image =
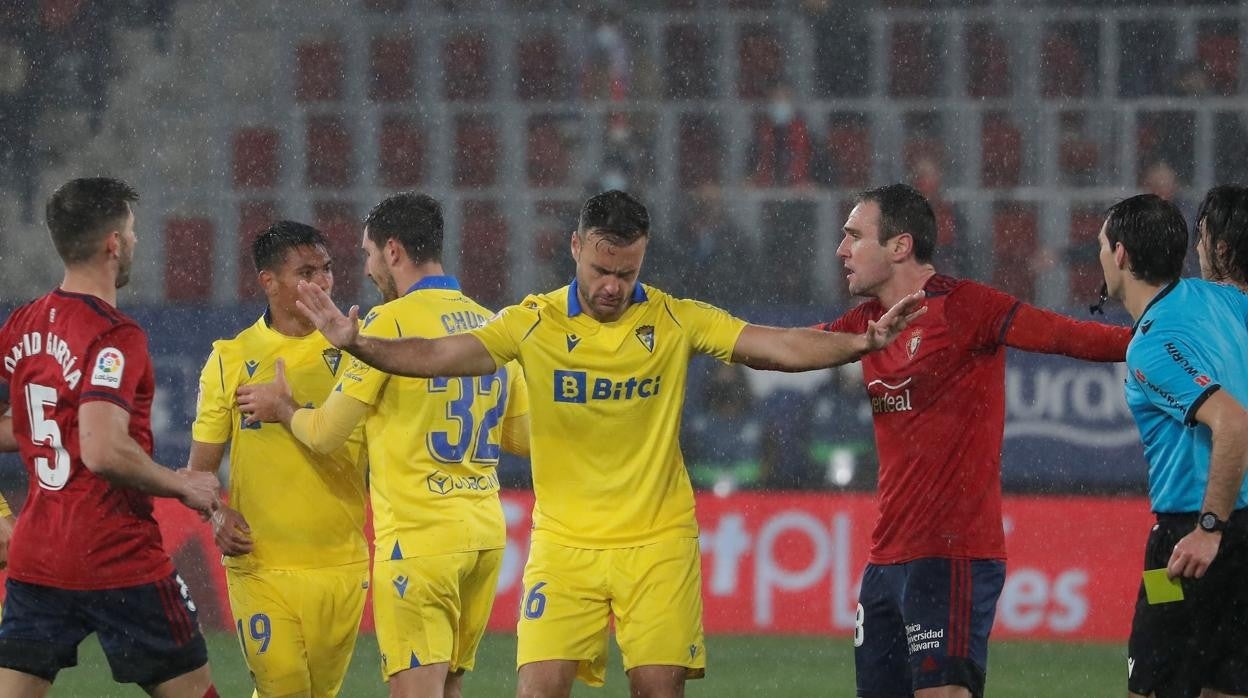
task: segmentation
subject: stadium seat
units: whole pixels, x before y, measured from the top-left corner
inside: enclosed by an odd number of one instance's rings
[[[773,29],[765,24],[744,25],[738,44],[739,59],[738,96],[744,99],[763,99],[771,89],[785,80],[784,50]]]
[[[1073,210],[1071,214],[1068,260],[1068,286],[1071,303],[1094,302],[1096,291],[1104,279],[1099,259],[1099,234],[1104,222],[1104,206],[1090,205]]]
[[[236,190],[270,188],[277,186],[279,165],[278,160],[279,135],[276,129],[265,127],[247,127],[235,130],[232,140],[232,178],[233,186]]]
[[[928,97],[938,95],[940,83],[936,41],[933,35],[935,28],[923,24],[899,23],[892,27],[890,58],[890,95],[897,97]]]
[[[696,24],[674,24],[666,28],[663,41],[664,68],[663,73],[665,96],[671,99],[690,99],[711,97],[714,91],[716,71],[711,37]]]
[[[215,238],[215,229],[212,221],[206,218],[174,218],[166,219],[165,230],[165,253],[164,294],[166,301],[179,302],[206,302],[211,300],[214,264],[213,250]]]
[[[678,151],[678,177],[681,187],[690,188],[707,183],[718,183],[722,181],[722,138],[718,124],[708,114],[685,113],[680,120]]]
[[[966,41],[965,67],[967,79],[967,93],[969,97],[984,98],[1009,97],[1012,88],[1008,45],[998,32],[995,25],[988,23],[977,23],[968,26],[968,37]]]
[[[501,214],[496,201],[484,200],[470,200],[463,203],[462,215],[459,277],[466,293],[487,307],[496,308],[501,306],[506,295],[506,280],[509,276],[508,230],[506,221]]]
[[[1238,71],[1240,60],[1239,37],[1232,33],[1216,33],[1199,36],[1197,44],[1197,56],[1199,62],[1209,77],[1211,85],[1218,94],[1235,94],[1238,87]]]
[[[548,116],[535,116],[529,120],[527,132],[526,157],[526,172],[529,185],[535,187],[554,187],[568,184],[571,172],[571,154],[568,149],[558,121]]]
[[[1014,202],[998,202],[995,207],[992,220],[994,261],[993,270],[993,285],[1002,290],[1028,302],[1033,300],[1035,285],[1035,274],[1031,263],[1036,254],[1038,235],[1038,219],[1034,207]]]
[[[382,118],[379,134],[378,164],[380,181],[387,188],[400,188],[416,186],[422,183],[425,171],[425,142],[421,129],[413,118],[403,114],[389,114]]]
[[[545,33],[534,37],[522,39],[516,48],[516,75],[515,94],[518,99],[529,101],[552,101],[566,97],[569,80],[566,67],[568,63],[564,56],[560,41],[554,33]]]
[[[238,295],[240,300],[257,299],[263,295],[257,284],[255,271],[251,253],[251,244],[257,235],[278,219],[278,214],[275,202],[268,200],[250,200],[239,203],[239,220],[237,254],[237,272]]]
[[[346,128],[343,118],[331,115],[312,115],[307,118],[306,129],[306,163],[305,182],[312,187],[343,188],[351,185],[354,178],[354,171],[350,136]]]
[[[1053,27],[1043,41],[1041,51],[1041,93],[1046,98],[1082,97],[1087,94],[1087,74],[1090,68],[1084,65],[1079,48],[1067,34],[1068,28]]]
[[[993,112],[984,115],[981,127],[981,185],[990,188],[1014,187],[1020,184],[1023,161],[1022,134],[1005,113]]]
[[[415,96],[415,49],[412,37],[404,34],[396,35],[381,35],[373,37],[370,48],[369,98],[377,102],[392,102],[408,100]]]
[[[306,42],[299,44],[296,50],[296,99],[300,102],[335,102],[341,99],[344,91],[345,71],[344,47],[337,40]]]
[[[459,33],[446,43],[443,50],[443,65],[444,79],[443,92],[446,99],[452,101],[469,101],[485,99],[490,95],[492,85],[489,67],[489,56],[488,43],[484,33],[477,31]]]
[[[836,187],[859,188],[869,186],[872,161],[871,138],[869,128],[863,118],[854,121],[834,123],[829,129],[828,140],[829,156],[833,165],[833,176]]]
[[[334,271],[334,293],[337,297],[348,299],[356,297],[359,290],[359,279],[361,275],[359,253],[362,231],[354,206],[348,202],[333,200],[314,201],[313,206],[315,225],[327,238]]]
[[[496,181],[501,147],[498,132],[489,116],[466,114],[457,117],[455,121],[455,153],[453,182],[456,187],[481,187],[493,185]]]

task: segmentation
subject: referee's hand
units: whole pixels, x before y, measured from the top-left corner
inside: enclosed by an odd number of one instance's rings
[[[1205,573],[1216,556],[1222,539],[1222,532],[1207,532],[1200,529],[1195,529],[1178,542],[1174,548],[1167,567],[1168,576],[1172,579],[1177,577],[1190,578],[1201,578]]]

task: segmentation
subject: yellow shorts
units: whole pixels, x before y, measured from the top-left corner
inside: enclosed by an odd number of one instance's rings
[[[403,670],[436,663],[449,663],[449,671],[471,670],[492,609],[503,556],[502,548],[391,560],[379,559],[374,562],[375,587],[373,602],[377,638],[382,656],[383,676],[387,678]]]
[[[368,587],[367,561],[338,567],[303,570],[243,570],[227,568],[228,591],[236,628],[248,668],[254,676],[258,696],[335,696],[339,692],[355,646]]]
[[[601,686],[605,681],[609,618],[614,615],[616,634],[626,672],[636,666],[662,665],[687,667],[687,678],[701,678],[705,672],[699,544],[697,538],[679,538],[640,547],[602,550],[571,548],[544,541],[533,541],[523,576],[524,586],[518,630],[518,666],[545,660],[579,660],[578,678],[591,686]]]

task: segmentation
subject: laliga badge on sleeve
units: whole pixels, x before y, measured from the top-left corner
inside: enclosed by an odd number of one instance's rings
[[[1154,605],[1182,601],[1184,597],[1182,587],[1178,578],[1170,579],[1165,568],[1149,570],[1143,571],[1143,578],[1147,600],[1150,605]]]

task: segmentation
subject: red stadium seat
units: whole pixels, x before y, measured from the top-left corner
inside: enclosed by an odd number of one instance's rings
[[[1105,220],[1102,206],[1089,206],[1072,211],[1070,222],[1068,281],[1068,290],[1072,301],[1094,301],[1095,291],[1103,280],[1103,273],[1099,260],[1099,233]]]
[[[1035,274],[1031,264],[1036,252],[1038,236],[1037,214],[1033,207],[1013,202],[1000,202],[996,207],[993,217],[993,242],[994,260],[993,283],[997,288],[1025,301],[1032,301],[1034,296]]]
[[[301,102],[339,101],[344,96],[345,64],[343,45],[335,40],[302,43],[296,49],[296,99]]]
[[[481,187],[493,185],[496,181],[501,149],[498,132],[488,116],[462,115],[456,118],[455,151],[453,182],[456,187]]]
[[[452,101],[469,101],[485,99],[489,96],[492,87],[490,77],[488,43],[484,34],[480,32],[464,32],[455,36],[446,43],[443,50],[444,81],[443,90],[445,98]]]
[[[165,252],[164,294],[167,301],[180,302],[205,302],[211,300],[214,263],[213,251],[215,234],[214,222],[205,218],[169,218],[165,225]]]
[[[759,99],[765,97],[772,88],[785,80],[784,71],[784,50],[772,29],[766,25],[756,24],[743,27],[738,46],[739,56],[738,96],[745,99]]]
[[[667,27],[663,38],[665,94],[670,99],[688,99],[709,97],[713,94],[715,83],[715,72],[711,39],[702,28],[694,24],[676,24]]]
[[[494,308],[501,307],[506,295],[506,280],[509,276],[508,233],[507,223],[501,214],[496,201],[482,200],[464,202],[462,210],[461,240],[459,277],[466,293],[487,307]]]
[[[684,114],[680,121],[678,152],[678,177],[681,187],[690,188],[707,183],[718,183],[722,181],[723,143],[718,124],[706,114]]]
[[[375,102],[392,102],[408,100],[415,96],[415,50],[412,37],[403,34],[374,37],[370,47],[369,97]]]
[[[251,244],[255,237],[278,219],[276,204],[268,200],[253,200],[240,203],[239,214],[237,271],[238,295],[240,300],[262,298],[263,294],[258,286],[251,251]]]
[[[379,137],[379,176],[382,184],[389,188],[400,188],[416,186],[422,183],[425,171],[425,143],[422,132],[413,118],[398,114],[389,114],[382,119]]]
[[[306,165],[305,180],[308,185],[315,187],[344,188],[351,185],[354,178],[354,168],[352,162],[352,150],[350,137],[342,117],[327,115],[308,116],[306,128]]]
[[[352,203],[340,201],[327,200],[315,202],[313,206],[315,225],[327,238],[334,271],[334,292],[337,297],[346,299],[355,298],[359,290],[360,267],[359,250],[362,237],[362,229]]]
[[[833,124],[829,131],[828,138],[829,155],[834,167],[833,176],[837,187],[859,188],[868,186],[871,174],[872,156],[870,132],[865,123]]]
[[[1198,60],[1208,75],[1212,86],[1220,94],[1234,94],[1238,87],[1238,71],[1240,60],[1240,43],[1238,35],[1226,33],[1219,33],[1200,36],[1197,45]]]
[[[1010,96],[1011,88],[1011,79],[1008,44],[1000,35],[992,23],[977,23],[969,26],[968,36],[966,46],[965,67],[967,78],[967,93],[969,97],[989,98]]]
[[[890,58],[890,95],[897,97],[913,97],[936,96],[939,90],[939,68],[936,57],[937,53],[933,36],[933,28],[923,24],[904,23],[894,25],[892,32]]]
[[[235,189],[271,188],[277,186],[279,165],[278,160],[279,135],[276,129],[265,127],[251,127],[236,130],[232,140],[232,182]]]
[[[570,179],[572,162],[569,151],[557,120],[545,117],[535,117],[530,120],[527,131],[526,170],[529,185],[535,187],[553,187],[566,185]]]
[[[985,114],[981,129],[981,186],[993,188],[1019,186],[1023,162],[1022,134],[1003,112]]]
[[[1059,30],[1054,29],[1043,41],[1041,51],[1041,93],[1046,98],[1079,97],[1087,95],[1087,72],[1089,68],[1082,63],[1080,50],[1071,39]]]
[[[562,98],[566,95],[569,80],[566,67],[568,62],[564,57],[560,42],[556,35],[549,33],[521,40],[516,50],[516,75],[515,94],[518,99],[532,101],[550,101]]]

